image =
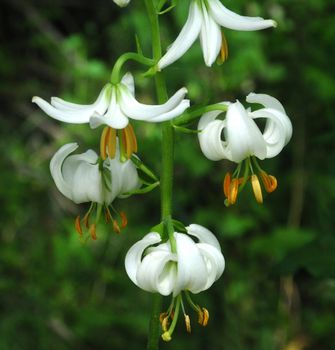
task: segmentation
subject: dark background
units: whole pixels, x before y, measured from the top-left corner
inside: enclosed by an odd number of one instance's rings
[[[275,18],[279,28],[247,33],[224,30],[230,49],[230,58],[224,65],[205,68],[198,43],[178,62],[166,69],[170,95],[182,86],[187,86],[192,103],[211,103],[239,98],[244,103],[244,96],[251,91],[267,93],[276,97],[283,103],[294,125],[294,134],[290,143],[279,156],[261,163],[264,169],[278,178],[278,190],[266,198],[263,206],[255,204],[250,188],[242,193],[236,207],[226,208],[221,187],[224,174],[232,165],[225,162],[210,162],[201,154],[196,136],[177,133],[174,202],[175,218],[187,224],[195,222],[213,230],[220,241],[228,265],[223,277],[208,291],[194,297],[196,301],[209,309],[211,318],[207,329],[196,326],[196,315],[192,316],[193,334],[187,335],[181,320],[171,343],[162,345],[163,349],[267,350],[334,349],[335,319],[335,247],[334,226],[335,183],[334,124],[335,70],[334,66],[335,10],[333,0],[273,0],[260,1],[228,0],[222,2],[237,13]],[[103,224],[98,229],[98,241],[81,244],[73,227],[74,217],[88,209],[85,205],[77,206],[59,194],[49,174],[49,161],[56,150],[66,142],[78,141],[82,152],[89,147],[97,150],[100,130],[91,131],[87,125],[65,125],[49,118],[30,102],[34,94],[46,99],[53,95],[84,103],[91,103],[108,79],[114,62],[121,53],[136,50],[135,32],[146,55],[150,57],[150,33],[142,1],[132,0],[128,8],[120,9],[110,0],[57,0],[51,1],[0,0],[0,15],[0,174],[1,224],[0,247],[0,349],[22,350],[43,349],[144,349],[151,306],[151,295],[135,287],[126,276],[123,265],[124,257],[130,246],[159,222],[159,191],[115,202],[116,207],[127,212],[130,226],[119,236]],[[160,166],[160,129],[158,125],[134,123],[139,141],[139,156],[158,173]],[[164,49],[173,41],[185,21],[189,2],[182,0],[175,10],[162,18],[162,39]],[[126,67],[135,74],[138,100],[155,103],[153,82],[140,76],[145,68],[134,63]]]

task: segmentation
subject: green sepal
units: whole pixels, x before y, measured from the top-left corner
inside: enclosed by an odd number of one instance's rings
[[[183,223],[177,220],[172,219],[172,222],[173,226],[177,232],[183,233],[187,233],[186,227],[185,227]]]
[[[160,182],[158,181],[154,183],[145,187],[135,190],[125,193],[122,195],[129,196],[135,194],[145,194],[152,191],[154,189],[158,186],[159,186]]]
[[[178,131],[188,134],[198,134],[202,131],[200,130],[196,130],[183,127],[172,124],[173,128]]]
[[[162,222],[158,224],[159,225],[153,226],[150,230],[150,232],[155,232],[159,233],[163,240],[164,234],[164,223]]]
[[[133,155],[131,158],[131,160],[139,170],[140,170],[147,175],[152,179],[156,181],[159,181],[158,177],[154,174],[152,170],[151,170],[145,165],[144,164],[139,158]]]

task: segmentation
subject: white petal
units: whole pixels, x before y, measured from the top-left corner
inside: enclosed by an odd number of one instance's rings
[[[158,63],[158,69],[160,70],[171,64],[179,59],[191,46],[197,38],[200,32],[202,21],[202,16],[199,8],[195,1],[192,1],[190,6],[188,18],[185,24],[177,38],[173,43],[168,49],[166,53],[160,60]]]
[[[129,72],[127,72],[122,78],[121,83],[126,86],[126,87],[130,92],[134,97],[135,91],[135,85],[133,75]]]
[[[237,102],[229,106],[226,117],[226,138],[227,144],[231,152],[231,160],[237,163],[250,156],[254,155],[260,159],[264,159],[267,155],[266,144],[262,134],[257,126],[240,102]]]
[[[198,130],[201,131],[198,135],[199,140],[201,149],[205,156],[209,159],[215,161],[223,159],[227,159],[231,160],[231,154],[230,150],[227,146],[227,142],[222,140],[222,132],[226,125],[226,121],[219,120],[215,120],[216,117],[222,113],[222,111],[214,111],[206,113],[200,118],[198,126]]]
[[[130,1],[131,0],[113,0],[115,4],[116,4],[121,7],[124,7],[128,5]]]
[[[181,101],[179,105],[178,105],[173,109],[166,113],[161,114],[156,117],[154,117],[149,120],[146,121],[149,122],[161,122],[173,119],[181,115],[186,109],[190,107],[190,100],[186,99],[185,99]]]
[[[33,97],[32,102],[37,104],[43,111],[51,117],[60,121],[77,124],[85,123],[89,122],[90,117],[96,112],[103,113],[106,111],[108,104],[110,86],[108,83],[101,91],[97,100],[93,104],[89,105],[80,105],[71,103],[55,97],[51,98],[51,105],[47,102],[39,97]]]
[[[137,120],[152,121],[161,121],[162,115],[169,113],[175,109],[178,108],[181,103],[184,110],[187,108],[183,100],[184,97],[187,92],[187,88],[182,88],[175,93],[167,102],[161,105],[147,105],[139,103],[129,92],[128,90],[123,87],[119,88],[120,95],[120,99],[121,109],[124,114],[130,118]],[[164,120],[168,120],[165,117]],[[171,117],[170,113],[168,116]]]
[[[69,156],[63,163],[62,172],[64,180],[71,188],[71,199],[76,203],[93,202],[102,204],[105,202],[103,185],[98,163],[97,165],[98,158],[97,154],[91,150],[89,150],[84,153]]]
[[[136,279],[139,287],[147,291],[152,292],[157,292],[161,294],[166,296],[172,293],[177,277],[177,270],[176,255],[170,252],[166,252],[161,250],[156,251],[154,247],[153,250],[149,254],[144,257],[137,271]]]
[[[204,227],[200,225],[196,224],[192,224],[187,227],[186,228],[188,234],[198,238],[200,243],[205,243],[211,245],[220,251],[221,251],[221,248],[219,243],[217,239],[213,233],[211,231]]]
[[[94,111],[92,108],[88,108],[81,110],[73,110],[65,111],[57,109],[47,102],[39,97],[34,96],[32,102],[37,104],[43,111],[51,117],[57,120],[68,123],[79,124],[88,123],[89,120]]]
[[[253,17],[241,16],[229,10],[224,6],[223,6],[219,0],[208,0],[210,14],[214,19],[217,23],[224,27],[235,30],[248,31],[259,30],[267,28],[276,26],[276,22],[272,20],[265,20],[260,17]]]
[[[284,115],[286,117],[280,116],[279,117],[285,129],[286,136],[285,140],[285,144],[287,144],[291,138],[292,136],[292,124],[282,104],[275,98],[269,95],[265,94],[259,94],[251,93],[247,96],[246,101],[250,103],[257,103],[261,104],[265,107],[267,108],[276,110]]]
[[[267,145],[267,158],[271,158],[279,154],[283,148],[287,143],[292,133],[292,128],[291,124],[287,130],[287,121],[288,117],[284,114],[273,109],[264,108],[254,112],[250,113],[250,116],[255,119],[259,118],[263,118],[267,119],[265,128],[263,134],[264,139]]]
[[[125,128],[128,124],[128,119],[121,110],[120,106],[117,99],[117,92],[115,87],[112,90],[110,102],[107,112],[103,116],[96,113],[90,118],[90,126],[92,129],[96,128],[101,125],[107,125],[113,128],[117,129],[121,129]]]
[[[129,277],[133,282],[134,284],[138,285],[136,276],[138,268],[141,263],[143,253],[146,248],[161,241],[161,238],[159,234],[155,232],[151,232],[153,233],[149,233],[131,247],[127,253],[125,260],[125,268],[127,273]]]
[[[200,37],[200,41],[203,53],[205,64],[210,67],[216,59],[220,51],[222,42],[222,36],[221,31],[219,26],[207,12],[206,5],[202,2],[202,10],[203,20],[201,28]]]
[[[209,288],[222,274],[224,270],[225,266],[225,261],[221,251],[212,246],[208,244],[203,243],[199,243],[197,246],[201,253],[204,259],[206,264],[207,274],[207,282],[204,288],[204,290]]]
[[[110,96],[110,92],[111,88],[110,84],[106,84],[101,91],[97,99],[93,104],[85,105],[68,102],[61,99],[57,97],[52,97],[51,100],[51,105],[56,108],[60,110],[67,111],[73,111],[86,109],[91,108],[96,112],[100,114],[106,113],[105,112],[108,106]]]
[[[79,147],[77,143],[70,143],[61,147],[54,155],[51,160],[50,165],[50,171],[53,179],[58,189],[63,195],[72,200],[72,193],[71,188],[67,182],[64,179],[62,172],[62,168],[64,160],[75,150]]]
[[[176,239],[178,260],[178,277],[173,291],[173,295],[176,296],[183,290],[188,290],[193,293],[197,293],[203,290],[207,284],[207,271],[205,262],[195,242],[191,238],[184,234],[174,233],[175,239]]]

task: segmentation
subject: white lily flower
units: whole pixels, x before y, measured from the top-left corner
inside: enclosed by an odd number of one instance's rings
[[[68,102],[56,97],[51,97],[51,104],[39,97],[33,97],[32,102],[36,103],[43,111],[51,117],[60,121],[77,124],[89,123],[92,128],[96,128],[102,125],[106,125],[114,129],[122,129],[126,128],[130,119],[140,120],[150,122],[163,122],[175,118],[184,112],[190,106],[190,101],[184,98],[187,92],[187,88],[182,88],[175,93],[167,102],[161,105],[147,105],[139,103],[134,96],[135,90],[133,77],[130,73],[126,73],[119,84],[106,84],[93,104],[87,105],[82,105]]]
[[[66,197],[78,204],[80,203],[91,202],[90,208],[82,220],[91,235],[92,239],[96,239],[96,224],[104,207],[106,222],[112,221],[114,231],[118,233],[127,225],[127,219],[124,212],[119,213],[114,210],[121,219],[121,229],[118,223],[113,217],[109,208],[111,204],[116,197],[124,198],[130,192],[140,187],[140,184],[136,166],[129,160],[125,162],[120,162],[118,156],[113,159],[108,158],[102,161],[94,151],[89,150],[81,154],[71,155],[78,147],[78,143],[70,143],[61,147],[52,158],[50,165],[51,174],[59,191]],[[75,228],[81,237],[83,234],[80,217],[78,216],[75,221]],[[97,214],[93,223],[89,222],[91,214],[96,210]],[[118,146],[116,152],[119,153]]]
[[[219,243],[213,234],[208,230],[200,225],[192,224],[186,228],[188,234],[175,232],[174,236],[176,243],[176,253],[171,251],[171,246],[169,242],[161,243],[161,236],[156,232],[152,232],[148,234],[141,240],[133,245],[127,253],[125,261],[125,265],[127,273],[131,280],[139,287],[148,292],[157,292],[163,295],[170,295],[172,292],[174,297],[178,296],[182,291],[189,291],[193,293],[198,293],[207,289],[221,276],[224,270],[225,264],[224,258],[221,252]],[[200,242],[196,243],[187,235],[195,237]]]
[[[78,143],[70,143],[61,147],[52,158],[50,165],[51,174],[59,191],[65,196],[77,204],[87,202],[92,202],[106,205],[110,205],[115,198],[133,190],[139,188],[139,177],[135,165],[129,160],[123,163],[119,161],[117,157],[113,160],[108,158],[99,165],[99,157],[93,150],[89,150],[81,154],[69,155],[78,148]]]
[[[228,107],[225,120],[216,119],[223,111],[214,111],[206,113],[201,117],[198,125],[200,146],[202,151],[207,158],[214,161],[223,159],[227,159],[236,163],[240,163],[246,159],[247,174],[252,173],[251,179],[255,195],[258,202],[262,202],[262,198],[258,179],[254,172],[258,172],[267,191],[271,192],[275,190],[277,186],[277,182],[274,177],[265,173],[258,164],[256,158],[260,159],[271,158],[279,154],[292,137],[292,124],[281,103],[276,99],[268,95],[251,93],[246,98],[247,102],[261,104],[265,107],[254,111],[244,108],[242,104],[238,101],[234,103],[226,102],[221,102]],[[238,186],[247,180],[244,175],[241,179],[240,175],[241,165],[239,166],[232,182],[229,173],[225,180],[225,193],[228,199],[229,204],[234,204],[238,191]],[[264,130],[262,132],[255,122],[258,119],[265,119],[266,121]],[[254,163],[254,169],[250,163],[251,158]]]
[[[129,4],[130,0],[113,0],[115,4],[116,4],[121,7],[125,7]]]
[[[190,5],[188,18],[178,37],[169,48],[167,52],[161,59],[158,64],[158,69],[160,70],[171,64],[184,55],[186,51],[190,48],[197,38],[200,37],[200,41],[203,53],[204,61],[207,66],[211,66],[214,62],[219,54],[221,48],[224,57],[228,54],[225,40],[222,35],[221,30],[221,26],[229,29],[245,31],[254,31],[276,26],[276,22],[272,20],[266,20],[260,17],[251,17],[241,16],[229,10],[218,0],[192,0]]]

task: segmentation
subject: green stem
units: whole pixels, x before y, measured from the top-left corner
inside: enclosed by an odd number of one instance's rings
[[[171,221],[172,201],[173,175],[174,153],[174,131],[170,122],[164,122],[162,125],[162,155],[161,178],[161,216],[162,222]],[[159,22],[157,12],[153,0],[145,0],[145,3],[151,27],[153,59],[157,63],[162,55],[160,36]],[[162,305],[162,297],[157,294],[154,298],[148,338],[147,349],[150,350],[157,350],[159,347],[160,332],[159,317]],[[158,101],[161,104],[167,101],[168,97],[164,75],[162,72],[157,72],[155,76],[155,82]],[[169,239],[171,234],[169,233]]]
[[[222,111],[222,113],[227,111],[228,106],[220,103],[216,103],[218,104],[214,104],[199,108],[195,110],[191,111],[187,110],[180,116],[174,119],[173,123],[175,126],[179,126],[186,125],[190,123],[200,117],[202,114],[213,111]]]
[[[137,53],[130,52],[124,54],[119,57],[114,66],[113,69],[111,76],[111,80],[112,84],[118,84],[120,81],[120,73],[123,65],[129,60],[133,60],[145,65],[150,66],[154,65],[155,64],[154,60],[147,58],[142,55]]]

